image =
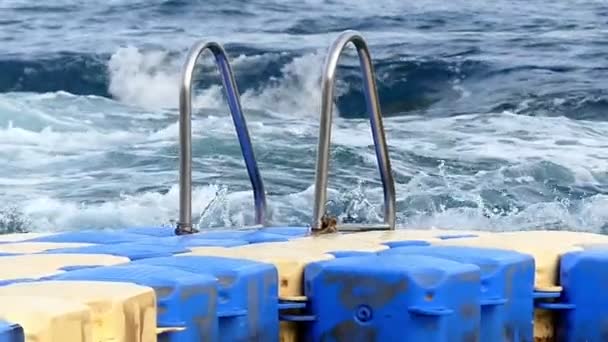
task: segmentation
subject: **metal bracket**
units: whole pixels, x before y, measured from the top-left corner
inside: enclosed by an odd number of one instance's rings
[[[535,301],[534,305],[538,308],[548,310],[571,310],[575,309],[575,305],[573,304],[559,302],[559,299],[562,295],[561,291],[534,291],[533,296]]]
[[[281,299],[279,302],[279,318],[281,321],[300,322],[311,322],[316,320],[316,316],[308,314],[305,312],[308,306],[308,301],[294,300],[289,300]],[[289,313],[285,313],[285,311],[289,311]],[[298,310],[295,312],[293,311]]]

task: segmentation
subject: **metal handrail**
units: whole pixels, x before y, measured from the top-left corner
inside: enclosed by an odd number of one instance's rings
[[[349,231],[374,230],[395,230],[395,188],[382,120],[375,81],[375,76],[370,53],[364,38],[357,31],[347,30],[338,37],[331,46],[325,61],[322,83],[322,100],[319,142],[317,155],[313,217],[311,229],[315,231],[323,230],[326,218],[326,204],[331,133],[335,75],[339,58],[348,43],[352,42],[356,48],[364,77],[364,90],[375,148],[384,194],[384,225],[344,225],[335,229]]]
[[[176,228],[176,234],[180,235],[196,232],[192,226],[192,142],[191,123],[192,101],[191,97],[193,72],[197,61],[204,51],[208,49],[212,52],[221,76],[231,114],[234,124],[253,190],[255,206],[255,222],[260,225],[264,223],[266,212],[266,200],[263,182],[259,172],[245,119],[242,113],[239,93],[235,79],[225,51],[221,45],[215,42],[201,42],[196,43],[190,50],[182,71],[182,80],[180,88],[179,103],[180,116],[179,120],[180,152],[180,176],[179,180],[180,190],[180,218]]]

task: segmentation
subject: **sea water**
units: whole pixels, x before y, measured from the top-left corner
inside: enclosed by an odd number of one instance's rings
[[[398,226],[504,230],[539,229],[573,229],[598,232],[608,228],[608,2],[596,0],[401,1],[301,0],[202,1],[114,0],[97,2],[70,0],[3,0],[0,7],[0,231],[53,230],[171,224],[178,216],[178,93],[180,70],[189,47],[198,40],[217,41],[225,46],[233,66],[255,150],[268,195],[270,225],[307,225],[311,219],[321,90],[320,81],[326,49],[343,29],[360,30],[370,45],[396,184]],[[197,70],[193,120],[193,212],[201,228],[253,224],[253,196],[217,73],[207,53]],[[356,56],[351,46],[340,60],[330,167],[329,212],[354,223],[382,221],[382,194]]]

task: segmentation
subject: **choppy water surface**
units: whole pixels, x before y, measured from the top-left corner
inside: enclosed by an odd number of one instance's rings
[[[400,226],[506,230],[542,228],[602,231],[608,218],[608,90],[608,3],[589,0],[471,2],[467,1],[248,1],[113,0],[103,3],[63,0],[43,4],[32,0],[8,0],[0,3],[0,156],[0,229],[26,228],[37,230],[167,224],[178,217],[177,93],[180,68],[188,48],[198,39],[222,41],[232,61],[269,198],[272,224],[306,224],[310,221],[320,98],[320,74],[327,47],[343,29],[359,29],[368,40],[375,63],[379,91],[398,193],[398,222]],[[194,136],[194,210],[203,226],[227,226],[253,223],[253,212],[248,180],[216,72],[207,60],[201,68],[195,101]],[[382,197],[356,60],[353,52],[341,59],[331,167],[331,211],[357,221],[380,221],[382,212]]]

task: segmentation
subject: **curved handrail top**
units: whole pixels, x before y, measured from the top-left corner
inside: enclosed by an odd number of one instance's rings
[[[180,219],[177,225],[176,233],[193,233],[192,222],[192,139],[191,128],[192,104],[192,81],[195,67],[198,60],[205,50],[209,49],[215,58],[217,68],[220,74],[240,145],[254,193],[256,224],[261,224],[265,221],[266,201],[263,181],[260,175],[246,123],[242,110],[238,88],[224,48],[217,42],[198,41],[190,49],[182,70],[179,100],[179,109],[180,115],[179,119],[180,153]]]
[[[325,214],[329,160],[329,156],[333,110],[334,88],[336,72],[340,56],[348,43],[353,43],[357,51],[364,78],[364,90],[375,148],[384,194],[384,222],[386,226],[377,229],[394,229],[396,216],[395,212],[396,200],[394,183],[378,98],[371,55],[364,38],[359,32],[352,30],[343,31],[329,48],[325,61],[322,82],[322,96],[321,117],[315,181],[315,199],[313,215],[312,229],[318,229],[322,227]]]

